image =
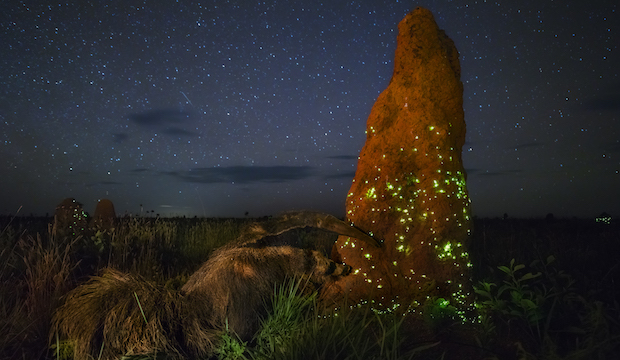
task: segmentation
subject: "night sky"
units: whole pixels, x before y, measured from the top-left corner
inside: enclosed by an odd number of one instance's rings
[[[343,216],[346,196],[355,172],[357,157],[365,141],[365,123],[375,99],[387,86],[392,74],[398,22],[418,5],[429,9],[460,51],[467,137],[463,155],[474,216],[542,217],[551,212],[556,217],[594,217],[603,212],[620,217],[620,15],[616,0],[456,1],[182,1],[78,1],[72,2],[4,0],[0,6],[0,214],[50,214],[65,197],[75,197],[91,215],[99,198],[112,199],[118,214],[152,211],[163,216],[262,216],[295,209],[320,210]]]

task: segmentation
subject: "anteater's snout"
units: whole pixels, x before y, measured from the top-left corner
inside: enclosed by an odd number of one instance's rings
[[[347,265],[339,264],[332,261],[330,261],[329,264],[328,268],[325,273],[325,275],[341,276],[345,276],[349,274],[351,271],[351,266]]]
[[[352,267],[348,265],[344,265],[343,268],[342,275],[345,276],[351,273]]]

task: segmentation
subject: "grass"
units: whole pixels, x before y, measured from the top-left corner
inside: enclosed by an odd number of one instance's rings
[[[366,359],[413,359],[418,354],[438,345],[437,341],[405,347],[405,332],[401,329],[406,318],[395,314],[379,315],[369,307],[344,307],[337,309],[326,309],[318,300],[316,291],[308,293],[304,290],[307,283],[299,279],[292,279],[275,290],[272,302],[269,306],[270,311],[250,345],[235,338],[234,334],[226,333],[222,335],[225,339],[222,343],[222,347],[217,353],[224,359],[293,359],[297,360],[310,359],[359,360]]]
[[[215,358],[224,359],[449,359],[457,358],[486,359],[609,359],[620,350],[620,298],[616,279],[620,278],[620,261],[616,252],[620,239],[620,228],[618,223],[609,225],[576,219],[563,220],[475,219],[470,251],[481,322],[472,330],[464,331],[451,316],[449,309],[440,299],[432,299],[425,305],[433,316],[422,320],[396,314],[380,314],[365,306],[325,306],[315,292],[308,291],[300,280],[292,280],[274,291],[274,298],[267,304],[269,311],[254,339],[245,343],[229,332],[222,332]],[[240,227],[249,220],[229,219],[188,219],[122,218],[111,229],[89,230],[70,236],[51,225],[49,219],[24,217],[0,218],[0,359],[28,359],[69,358],[71,343],[61,339],[49,338],[52,314],[68,291],[107,267],[133,273],[162,286],[160,291],[176,291],[213,250],[238,236]],[[313,246],[327,253],[336,237],[322,232],[299,230],[286,234],[299,246]],[[155,353],[140,358],[165,358],[167,354]],[[142,312],[142,297],[137,300]]]

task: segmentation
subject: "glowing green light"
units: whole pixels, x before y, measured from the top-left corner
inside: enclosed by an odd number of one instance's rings
[[[376,193],[376,189],[373,187],[369,189],[366,194],[366,198],[372,198],[376,199],[377,197]]]

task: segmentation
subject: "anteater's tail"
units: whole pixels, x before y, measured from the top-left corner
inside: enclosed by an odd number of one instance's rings
[[[54,332],[62,339],[67,339],[73,343],[74,359],[117,359],[124,355],[149,354],[161,352],[173,357],[182,357],[186,355],[204,356],[211,353],[218,333],[211,322],[211,310],[208,302],[193,295],[183,295],[177,291],[171,291],[137,276],[108,269],[100,276],[94,277],[87,282],[68,293],[62,306],[56,311],[53,321]]]

